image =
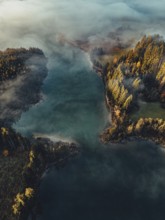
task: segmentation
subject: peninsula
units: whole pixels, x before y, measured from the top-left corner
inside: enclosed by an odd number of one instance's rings
[[[127,139],[131,137],[136,137],[151,140],[161,145],[165,146],[165,118],[159,117],[159,112],[165,111],[165,42],[158,34],[153,36],[143,37],[142,40],[137,43],[134,48],[122,50],[115,55],[110,60],[106,65],[102,63],[104,52],[102,48],[97,48],[93,51],[91,56],[95,70],[101,74],[105,87],[105,93],[107,106],[111,114],[111,122],[110,127],[107,128],[100,137],[104,143],[111,142],[119,142],[124,139]],[[147,108],[152,111],[153,102],[156,107],[156,112],[151,113],[149,118],[147,115],[147,111],[143,110],[142,102],[149,107]]]

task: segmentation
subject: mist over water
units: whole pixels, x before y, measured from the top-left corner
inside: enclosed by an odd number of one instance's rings
[[[137,141],[105,146],[99,142],[98,136],[108,122],[108,114],[104,101],[104,89],[101,80],[92,70],[87,54],[75,48],[68,46],[66,42],[60,43],[62,35],[67,41],[84,40],[90,44],[100,46],[104,42],[112,44],[119,40],[124,45],[131,41],[133,46],[144,34],[160,34],[165,37],[165,15],[164,11],[165,5],[164,0],[151,1],[147,0],[68,0],[49,0],[45,1],[37,0],[1,0],[0,5],[0,23],[1,27],[0,48],[5,49],[9,47],[38,47],[42,49],[48,58],[48,65],[49,73],[42,89],[44,99],[27,112],[23,113],[21,119],[13,126],[21,133],[28,136],[34,135],[50,137],[54,140],[62,140],[75,141],[80,144],[82,151],[80,155],[72,160],[64,167],[58,170],[52,169],[43,177],[39,196],[43,211],[38,220],[45,220],[160,220],[164,220],[165,216],[164,206],[165,202],[165,153],[160,147],[148,142]]]
[[[160,150],[152,144],[144,142],[138,143],[133,142],[126,145],[111,146],[98,149],[95,151],[88,151],[69,163],[68,165],[61,169],[57,170],[50,170],[46,177],[42,180],[40,200],[44,208],[42,214],[39,219],[44,220],[52,220],[57,219],[62,220],[81,219],[79,220],[90,219],[104,220],[109,219],[130,220],[134,219],[138,220],[155,219],[163,220],[165,215],[164,206],[165,192],[164,179],[165,175],[164,170],[165,165],[164,156]]]
[[[92,69],[88,60],[88,56],[78,49],[67,47],[66,46],[65,53],[71,53],[69,57],[64,55],[63,57],[53,56],[50,61],[49,73],[43,87],[43,93],[44,97],[42,101],[27,112],[23,113],[21,119],[15,126],[16,129],[26,135],[36,134],[37,135],[48,135],[55,139],[63,140],[67,139],[82,142],[80,141],[95,142],[97,136],[106,124],[107,123],[108,113],[104,101],[104,93],[103,84],[101,80]]]
[[[150,142],[134,141],[121,144],[112,144],[105,146],[99,142],[99,133],[103,131],[108,122],[108,112],[105,105],[104,98],[104,89],[102,81],[92,69],[87,54],[78,49],[66,45],[61,49],[66,52],[61,56],[53,53],[48,63],[49,73],[42,90],[44,98],[40,103],[33,107],[27,112],[23,113],[21,119],[15,124],[15,128],[22,133],[26,135],[30,135],[35,134],[39,136],[48,137],[54,140],[60,140],[75,141],[79,143],[81,148],[81,154],[70,161],[66,166],[59,169],[52,168],[43,177],[40,189],[39,199],[42,207],[42,212],[38,219],[41,220],[82,220],[87,219],[104,220],[108,219],[115,220],[144,220],[148,219],[153,220],[164,220],[165,213],[164,209],[165,193],[165,155],[161,148]]]

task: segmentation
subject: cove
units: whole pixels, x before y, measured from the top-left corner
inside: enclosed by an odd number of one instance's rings
[[[52,54],[49,60],[49,74],[43,86],[44,101],[32,107],[28,112],[23,113],[21,119],[15,124],[15,128],[23,134],[29,136],[33,134],[43,136],[47,136],[55,140],[73,140],[79,143],[81,150],[80,155],[69,162],[66,166],[59,169],[50,169],[43,177],[41,184],[39,197],[42,207],[42,212],[38,219],[41,220],[99,220],[130,220],[163,219],[164,214],[165,188],[164,184],[165,176],[164,170],[165,170],[164,152],[157,146],[151,142],[139,141],[133,141],[126,143],[105,146],[99,142],[99,136],[108,122],[108,114],[104,100],[104,88],[101,80],[92,69],[87,55],[78,49],[70,47],[66,47],[62,54]]]

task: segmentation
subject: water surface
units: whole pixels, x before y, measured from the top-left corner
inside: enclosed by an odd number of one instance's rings
[[[99,142],[98,135],[108,123],[108,113],[105,106],[104,99],[104,90],[102,82],[98,76],[92,71],[88,56],[81,51],[77,49],[66,47],[64,53],[60,55],[54,54],[49,60],[49,74],[43,86],[43,91],[45,98],[42,102],[37,105],[32,107],[29,111],[23,114],[20,120],[15,126],[17,130],[27,135],[31,135],[35,133],[39,135],[47,135],[53,139],[72,140],[77,141],[81,147],[81,154],[77,157],[73,159],[64,167],[58,170],[53,168],[43,176],[39,196],[42,207],[42,212],[38,219],[41,220],[156,220],[164,220],[165,214],[164,204],[165,202],[165,167],[164,152],[157,146],[150,142],[138,141],[114,145],[105,146]]]

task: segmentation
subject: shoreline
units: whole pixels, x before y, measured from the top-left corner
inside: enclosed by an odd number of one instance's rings
[[[124,77],[122,68],[119,66],[125,64],[121,64],[123,57],[128,55],[133,51],[127,51],[126,55],[122,55],[118,57],[114,56],[114,61],[109,64],[107,63],[104,67],[99,61],[99,55],[92,53],[91,61],[93,62],[93,68],[98,74],[102,79],[104,85],[105,95],[105,103],[107,108],[111,115],[111,125],[107,128],[103,132],[100,136],[100,140],[105,144],[109,142],[117,143],[129,140],[129,138],[136,138],[146,140],[150,140],[157,144],[162,145],[160,146],[165,147],[165,138],[163,134],[165,131],[165,120],[158,117],[156,118],[151,118],[143,117],[133,121],[130,116],[131,112],[134,112],[135,115],[139,108],[136,98],[135,101],[130,92],[130,88],[128,91],[126,86],[124,89],[125,84],[123,84]],[[126,108],[124,103],[118,102],[116,97],[120,90],[120,95],[118,95],[118,100],[125,92],[129,94],[124,98],[126,103],[129,98],[129,100]],[[144,46],[145,42],[149,42],[150,38],[144,37],[141,42],[139,42],[135,48],[139,47],[140,43]],[[135,88],[139,86],[140,81],[137,77],[137,79],[133,81]],[[145,94],[144,98],[146,102],[150,102],[150,94]],[[156,35],[151,38],[155,44],[155,38],[157,41],[158,36]],[[137,68],[139,68],[141,64],[137,61]],[[159,103],[163,106],[163,98]],[[122,93],[120,87],[123,87]],[[156,72],[155,74],[160,75],[159,71],[158,74]],[[114,82],[117,83],[115,87]],[[119,88],[117,89],[117,84]],[[116,64],[117,61],[119,64]],[[141,90],[138,91],[141,93]]]
[[[29,218],[29,216],[33,216],[33,219],[37,219],[37,216],[42,212],[42,208],[40,204],[37,202],[39,202],[37,197],[42,175],[49,169],[51,169],[52,166],[57,169],[60,167],[64,166],[71,158],[76,156],[79,152],[79,150],[78,146],[74,143],[69,143],[58,141],[60,142],[53,142],[46,138],[38,138],[33,140],[34,144],[33,149],[34,156],[33,161],[30,168],[27,166],[27,167],[24,171],[24,178],[27,178],[32,180],[32,181],[28,186],[32,187],[34,191],[34,195],[32,197],[28,202],[26,206],[21,206],[21,208],[19,216],[19,220],[25,220]],[[32,172],[29,176],[29,169],[31,168]]]
[[[79,152],[79,148],[77,144],[72,142],[52,141],[48,138],[40,137],[35,138],[31,137],[27,138],[16,131],[12,126],[21,116],[22,112],[27,111],[31,106],[39,104],[44,100],[41,93],[41,88],[48,73],[47,64],[47,59],[42,51],[37,48],[30,48],[29,50],[22,48],[18,49],[8,49],[4,51],[0,51],[1,74],[0,85],[1,94],[0,99],[5,100],[3,97],[4,94],[8,95],[9,90],[13,87],[12,94],[6,102],[2,101],[3,105],[0,111],[1,115],[0,122],[0,172],[2,178],[0,180],[1,187],[0,194],[2,199],[2,203],[0,207],[0,211],[2,220],[10,219],[11,220],[26,220],[31,214],[35,220],[36,219],[38,207],[37,202],[38,189],[39,189],[41,178],[44,172],[53,165],[53,166],[57,168],[64,165],[71,157],[76,156]],[[5,69],[7,74],[1,72]]]

